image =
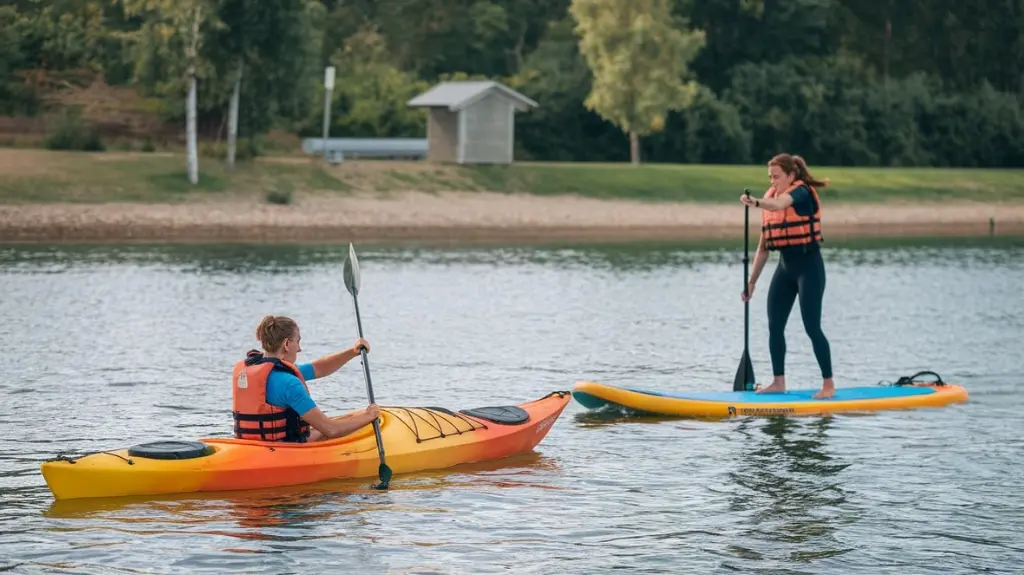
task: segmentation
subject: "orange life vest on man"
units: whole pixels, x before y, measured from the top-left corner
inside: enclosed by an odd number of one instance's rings
[[[266,441],[283,441],[304,442],[310,433],[310,426],[291,408],[280,408],[266,402],[266,386],[270,373],[275,370],[285,371],[294,375],[306,386],[305,380],[301,372],[294,364],[275,358],[266,358],[259,351],[253,350],[247,353],[246,359],[237,363],[234,368],[232,376],[232,412],[234,420],[234,432],[236,438]]]
[[[765,241],[765,248],[769,250],[777,250],[784,247],[806,245],[823,241],[820,218],[821,214],[821,205],[819,197],[814,187],[805,183],[801,180],[795,180],[789,188],[779,193],[775,193],[775,187],[769,188],[764,198],[778,197],[784,194],[788,194],[803,185],[808,188],[815,203],[815,213],[811,216],[803,216],[797,213],[792,204],[784,210],[776,211],[762,210],[762,231]]]

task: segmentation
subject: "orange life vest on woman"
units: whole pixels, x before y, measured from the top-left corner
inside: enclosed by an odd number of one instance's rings
[[[266,402],[266,386],[270,373],[275,370],[283,371],[293,374],[306,386],[305,380],[301,372],[294,364],[275,358],[266,358],[259,351],[253,350],[247,353],[246,359],[237,363],[234,368],[232,378],[232,412],[234,420],[235,438],[268,441],[281,441],[304,442],[310,433],[310,426],[291,408],[280,408]]]
[[[776,250],[790,246],[806,245],[823,241],[820,218],[821,214],[821,205],[819,197],[814,187],[806,184],[801,180],[795,180],[789,188],[780,193],[775,193],[775,187],[769,188],[764,198],[774,198],[791,192],[803,185],[807,187],[816,204],[815,213],[811,216],[803,216],[797,213],[792,204],[784,210],[776,211],[762,210],[762,232],[767,250]]]

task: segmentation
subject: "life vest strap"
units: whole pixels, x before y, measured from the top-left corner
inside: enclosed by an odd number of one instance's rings
[[[810,238],[817,239],[822,237],[820,230],[815,232],[796,235],[791,235],[777,238],[773,238],[773,243],[790,242],[796,240],[800,240]]]
[[[259,428],[242,428],[240,422],[236,422],[235,427],[235,432],[238,436],[251,435],[258,435],[265,441],[267,435],[280,434],[287,434],[290,428],[286,423],[284,426],[266,427],[261,424]]]
[[[281,412],[270,414],[241,414],[233,411],[235,436],[241,438],[246,435],[258,435],[263,440],[267,440],[267,435],[280,434],[285,434],[286,440],[304,442],[309,435],[309,425],[300,418],[291,408]],[[252,428],[242,427],[242,422],[254,422],[259,423],[258,427]]]
[[[762,226],[762,230],[779,230],[808,225],[820,228],[820,220],[811,216],[805,220],[789,220],[778,223],[773,223]]]
[[[268,414],[242,414],[237,412],[233,412],[233,416],[236,421],[263,422],[272,422],[287,419],[288,415],[284,410],[283,412]]]

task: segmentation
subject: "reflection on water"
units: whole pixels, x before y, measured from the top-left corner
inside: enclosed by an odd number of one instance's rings
[[[160,439],[224,435],[230,427],[229,365],[250,346],[255,323],[266,313],[291,313],[303,327],[304,356],[313,358],[350,344],[356,332],[340,269],[348,246],[0,246],[0,344],[7,353],[7,377],[0,379],[0,570],[19,572],[214,572],[285,573],[308,571],[423,573],[775,572],[782,573],[1014,573],[1024,568],[1024,499],[1006,496],[1021,482],[1024,445],[1020,437],[1024,373],[1011,345],[1024,331],[1024,241],[997,238],[989,240],[829,243],[825,318],[839,381],[866,385],[929,368],[969,388],[970,402],[942,409],[819,417],[706,420],[657,417],[623,411],[588,412],[572,402],[536,451],[516,458],[394,477],[389,492],[370,491],[368,481],[342,481],[262,491],[54,502],[39,473],[39,463],[59,452],[82,453]],[[729,390],[742,344],[741,245],[733,242],[469,249],[359,246],[365,289],[359,305],[374,349],[373,390],[383,404],[459,408],[522,402],[585,379],[673,392]],[[314,396],[329,414],[357,408],[367,401],[358,363],[315,385]],[[799,321],[790,321],[788,367],[794,388],[817,382],[817,367]],[[769,375],[763,289],[751,306],[751,354],[760,379]]]
[[[192,517],[208,514],[236,520],[238,526],[258,528],[295,525],[313,518],[331,519],[331,514],[311,513],[321,504],[343,501],[387,504],[389,495],[398,492],[444,490],[472,487],[510,488],[528,486],[558,490],[557,486],[534,485],[529,479],[538,472],[555,472],[559,470],[558,462],[535,451],[495,461],[462,464],[453,469],[438,469],[400,475],[387,492],[371,489],[369,480],[341,480],[257,490],[58,500],[53,500],[44,513],[46,517],[62,519],[100,519],[107,518],[135,523],[157,522],[165,520],[157,517],[130,518],[134,509],[146,509],[180,517],[182,523],[192,523]]]
[[[828,433],[833,423],[832,417],[823,417],[805,421],[775,416],[752,428],[750,420],[742,424],[735,430],[744,436],[744,449],[737,470],[729,473],[732,484],[730,509],[748,518],[749,528],[742,532],[742,538],[789,544],[781,547],[792,561],[804,561],[841,554],[851,550],[834,537],[842,524],[856,522],[857,515],[845,509],[846,497],[839,474],[851,464],[829,454]]]
[[[258,244],[137,244],[117,245],[95,244],[43,245],[30,244],[16,247],[0,247],[0,267],[13,272],[20,268],[36,273],[65,271],[69,269],[113,264],[175,267],[198,273],[290,273],[298,269],[327,265],[339,265],[347,255],[348,245]],[[563,246],[531,247],[520,246],[436,248],[379,246],[371,243],[356,246],[362,256],[390,264],[415,264],[424,267],[480,265],[495,266],[534,264],[628,271],[650,271],[660,267],[691,266],[702,263],[742,263],[742,241],[713,239],[676,242],[640,242],[607,244],[567,244]],[[919,264],[1019,264],[1024,248],[1024,236],[969,238],[855,238],[827,242],[828,261],[842,265]]]

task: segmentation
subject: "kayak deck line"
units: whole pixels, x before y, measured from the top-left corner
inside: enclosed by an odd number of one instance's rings
[[[451,435],[459,435],[476,431],[480,429],[486,429],[486,425],[442,408],[423,407],[419,408],[393,407],[382,407],[381,411],[393,416],[410,430],[416,438],[417,443],[434,439],[441,439]],[[417,420],[421,421],[428,427],[435,431],[436,435],[425,437],[421,437],[420,428]],[[466,423],[469,428],[463,429],[456,425],[458,421]],[[450,430],[446,435],[444,422]],[[451,417],[438,417],[439,413]],[[430,420],[423,415],[430,415]],[[400,415],[407,415],[407,420]]]
[[[71,456],[60,451],[55,457],[44,460],[45,463],[54,462],[66,462],[70,464],[76,464],[78,460],[88,456],[99,455],[110,455],[118,458],[124,461],[129,465],[134,465],[134,461],[130,457],[126,457],[121,455],[115,451],[100,451],[96,452],[89,452],[76,456]]]

